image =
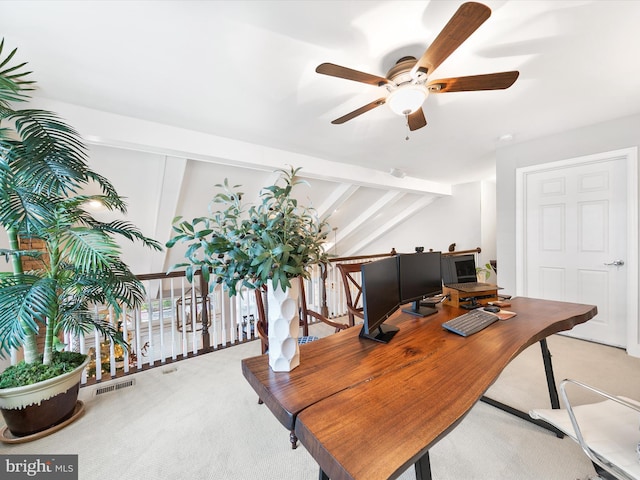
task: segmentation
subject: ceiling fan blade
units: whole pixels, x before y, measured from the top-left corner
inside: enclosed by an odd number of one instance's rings
[[[380,98],[349,113],[339,118],[332,121],[331,124],[341,124],[373,109],[384,104],[387,100],[384,98]]]
[[[427,122],[424,115],[423,109],[420,108],[408,116],[408,123],[410,131],[414,131],[427,125]]]
[[[491,10],[485,5],[474,2],[467,2],[460,6],[456,12],[418,61],[411,71],[413,76],[419,70],[425,71],[429,75],[481,25],[491,16]]]
[[[431,93],[439,93],[454,92],[504,89],[508,88],[515,82],[519,75],[518,70],[498,73],[468,76],[433,80],[428,83],[427,87]]]
[[[330,63],[323,63],[316,68],[316,72],[327,75],[377,86],[381,86],[389,83],[388,79],[378,76],[362,72]]]

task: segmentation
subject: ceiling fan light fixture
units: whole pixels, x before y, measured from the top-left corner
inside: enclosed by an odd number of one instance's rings
[[[428,94],[427,89],[422,85],[410,84],[412,85],[401,86],[397,89],[391,92],[388,97],[386,102],[394,113],[404,116],[410,115],[420,108],[426,99]]]

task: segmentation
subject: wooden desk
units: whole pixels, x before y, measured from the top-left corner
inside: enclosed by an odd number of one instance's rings
[[[301,347],[301,365],[289,373],[275,373],[270,370],[266,355],[242,360],[242,373],[266,405],[287,429],[294,429],[301,442],[316,460],[321,468],[332,480],[353,479],[369,480],[395,478],[427,454],[429,448],[458,424],[513,358],[530,345],[554,333],[568,329],[595,316],[597,309],[593,306],[516,297],[509,308],[519,314],[512,319],[495,323],[479,333],[466,338],[445,331],[441,326],[443,322],[466,311],[448,306],[440,306],[438,314],[420,319],[398,311],[388,322],[399,326],[400,330],[388,345],[358,338],[359,325]]]

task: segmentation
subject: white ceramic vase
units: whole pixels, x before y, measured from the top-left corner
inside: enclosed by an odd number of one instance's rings
[[[298,307],[299,289],[299,282],[294,280],[285,292],[281,287],[274,288],[270,280],[267,285],[267,306],[269,351],[269,365],[274,372],[287,372],[292,370],[300,364],[300,357],[298,341],[299,329]]]

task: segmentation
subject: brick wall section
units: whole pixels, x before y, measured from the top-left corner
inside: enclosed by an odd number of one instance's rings
[[[46,251],[44,240],[37,238],[19,238],[19,248],[22,250],[35,250]],[[48,263],[48,257],[46,254],[39,259],[23,256],[21,259],[22,267],[25,272],[27,271],[41,268],[43,260]],[[37,346],[39,351],[42,352],[44,347],[45,335],[45,328],[40,328],[37,337]],[[58,336],[62,341],[62,334]]]
[[[43,240],[38,238],[19,238],[19,248],[22,250],[36,250],[45,251],[45,244]],[[35,259],[31,257],[27,257],[25,256],[21,257],[22,266],[24,271],[32,270],[37,269],[42,267],[42,260],[48,263],[48,256],[44,255],[41,259]]]

